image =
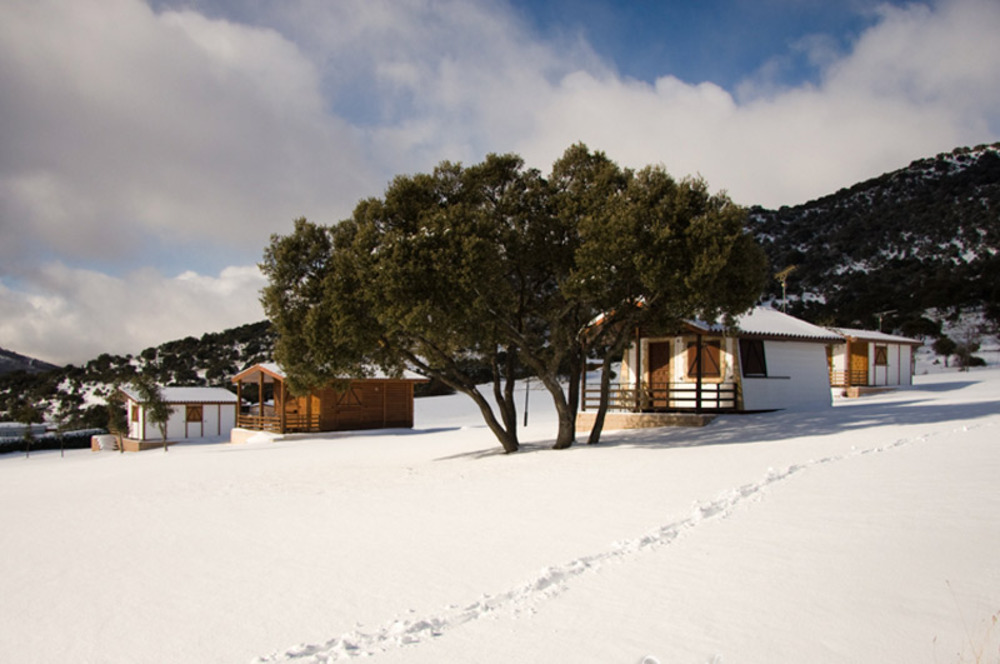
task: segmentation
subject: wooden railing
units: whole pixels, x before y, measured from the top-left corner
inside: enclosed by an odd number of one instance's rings
[[[287,414],[285,420],[285,426],[286,432],[315,432],[320,430],[320,419],[318,414],[306,415],[299,415]]]
[[[856,369],[849,371],[830,371],[830,385],[834,387],[842,387],[847,385],[847,379],[850,378],[850,385],[864,386],[868,384],[868,372],[864,369]]]
[[[237,426],[241,428],[264,431],[280,432],[280,418],[276,416],[270,416],[248,415],[240,414],[237,419]]]
[[[260,416],[255,414],[241,414],[237,419],[237,426],[241,428],[263,431],[282,432],[281,425],[281,418],[273,415]],[[308,415],[286,414],[284,432],[310,432],[319,431],[320,421],[319,414]]]
[[[609,409],[630,412],[704,411],[723,411],[736,410],[738,405],[739,389],[735,383],[703,383],[700,390],[695,382],[670,383],[643,385],[637,389],[634,385],[611,383]],[[581,398],[582,410],[596,410],[600,404],[600,388],[588,385],[584,388]]]

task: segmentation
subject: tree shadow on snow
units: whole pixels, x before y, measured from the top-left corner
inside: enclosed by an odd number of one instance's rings
[[[665,428],[607,431],[602,437],[599,447],[628,446],[655,448],[679,448],[700,446],[780,441],[804,437],[813,437],[849,433],[853,431],[872,430],[872,435],[880,435],[877,429],[885,426],[935,424],[951,422],[959,423],[1000,414],[1000,401],[959,404],[940,404],[918,399],[904,401],[858,404],[816,411],[795,411],[723,416],[703,428]]]

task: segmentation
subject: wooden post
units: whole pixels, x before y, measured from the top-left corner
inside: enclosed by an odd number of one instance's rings
[[[284,381],[275,379],[274,386],[274,394],[275,408],[279,413],[279,425],[281,434],[286,432],[286,410],[285,406],[286,390]]]
[[[264,375],[263,371],[259,371],[258,390],[258,414],[261,427],[263,430],[264,403]]]
[[[641,409],[641,393],[642,371],[641,344],[641,337],[640,328],[636,326],[635,333],[636,361],[635,372],[635,397],[634,412],[639,412]]]
[[[696,413],[701,413],[702,389],[703,370],[702,363],[703,338],[701,334],[697,332],[696,337]]]

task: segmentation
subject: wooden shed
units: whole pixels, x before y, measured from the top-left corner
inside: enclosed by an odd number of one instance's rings
[[[216,387],[160,387],[161,398],[172,409],[167,425],[167,438],[171,443],[181,441],[201,441],[228,437],[236,422],[238,397],[227,389]],[[138,450],[162,446],[162,436],[158,427],[148,421],[145,405],[134,388],[130,386],[121,388],[124,395],[129,426],[125,444],[126,451]]]
[[[287,390],[285,372],[275,362],[253,365],[233,377],[240,402],[245,404],[239,416],[237,425],[240,429],[278,433],[315,432],[373,429],[382,428],[412,428],[414,421],[414,385],[427,380],[417,376],[407,376],[400,378],[380,377],[348,380],[343,386],[330,386],[311,391],[308,395],[294,396]]]
[[[828,345],[827,355],[831,387],[842,388],[848,396],[856,396],[870,390],[912,385],[913,380],[915,351],[922,343],[910,338],[875,331],[845,328],[830,328],[842,338],[836,343]]]

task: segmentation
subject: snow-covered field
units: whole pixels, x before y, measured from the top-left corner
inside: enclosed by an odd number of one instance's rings
[[[620,662],[624,663],[867,662],[1000,662],[1000,369],[921,375],[915,388],[844,402],[826,411],[723,417],[706,428],[608,432],[601,446],[550,451],[555,422],[544,393],[532,392],[524,452],[504,457],[468,400],[458,396],[417,400],[417,429],[242,445],[192,445],[135,454],[79,451],[0,456],[0,661],[98,663],[323,662],[368,655],[380,662]]]

